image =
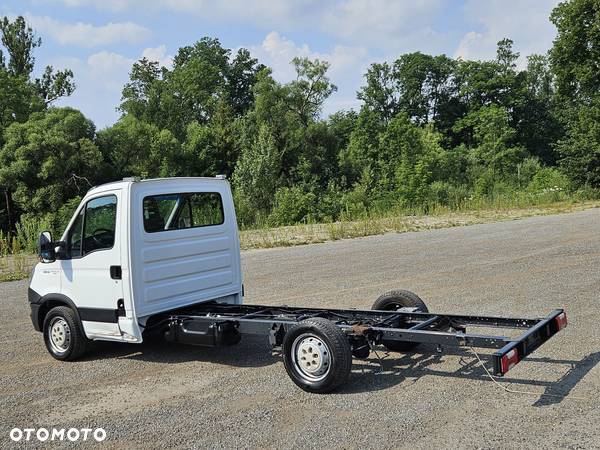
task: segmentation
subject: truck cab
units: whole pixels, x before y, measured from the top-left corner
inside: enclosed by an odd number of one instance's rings
[[[242,304],[242,285],[238,231],[232,195],[228,181],[223,177],[210,178],[177,178],[144,180],[126,179],[92,188],[85,195],[60,239],[55,242],[49,232],[41,233],[39,246],[40,262],[34,267],[28,293],[32,320],[35,330],[42,331],[49,351],[56,359],[74,359],[83,351],[74,341],[102,340],[140,343],[144,339],[142,333],[149,318],[159,313],[209,301],[234,304]]]

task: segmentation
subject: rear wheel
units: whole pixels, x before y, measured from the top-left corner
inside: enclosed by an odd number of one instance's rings
[[[428,308],[421,298],[413,292],[405,290],[393,290],[382,295],[373,303],[372,310],[394,311],[395,310],[406,307],[417,308],[417,312],[428,312]],[[383,341],[383,343],[387,349],[391,351],[402,352],[413,350],[419,345],[418,343],[397,341]]]
[[[285,335],[283,342],[284,365],[288,374],[294,383],[304,390],[313,393],[324,393],[332,391],[347,380],[351,370],[352,358],[350,345],[346,336],[341,329],[329,320],[322,318],[311,318],[300,322],[292,327]]]
[[[73,360],[82,356],[87,351],[87,345],[89,341],[86,337],[73,310],[70,307],[61,306],[53,308],[49,311],[44,320],[43,333],[46,346],[49,352],[55,359],[62,360]]]

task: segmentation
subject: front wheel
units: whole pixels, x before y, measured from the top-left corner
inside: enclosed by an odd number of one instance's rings
[[[307,392],[318,393],[330,392],[345,382],[348,378],[351,370],[352,360],[351,348],[348,339],[341,329],[329,320],[322,318],[311,318],[300,322],[292,327],[285,335],[283,342],[284,365],[288,374],[294,383]]]
[[[44,320],[43,333],[46,346],[49,352],[55,359],[62,360],[73,360],[82,356],[87,351],[87,345],[89,341],[86,337],[73,310],[71,308],[63,306],[58,306],[49,311]]]

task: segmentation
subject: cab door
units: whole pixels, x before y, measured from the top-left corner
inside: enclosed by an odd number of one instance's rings
[[[65,257],[61,261],[61,285],[62,293],[71,299],[76,306],[88,338],[99,338],[113,340],[122,340],[118,322],[120,301],[123,297],[123,287],[121,277],[121,264],[120,233],[124,232],[121,226],[120,216],[121,190],[112,190],[89,198],[80,208],[66,234],[66,246]]]

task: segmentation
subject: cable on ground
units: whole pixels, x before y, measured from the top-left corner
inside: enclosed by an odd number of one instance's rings
[[[529,395],[533,395],[543,397],[548,397],[564,399],[567,398],[581,400],[587,400],[587,398],[569,395],[568,394],[564,395],[557,394],[541,393],[532,391],[520,390],[512,389],[508,387],[501,384],[489,371],[485,365],[476,351],[472,347],[468,347],[478,360],[479,364],[484,370],[488,377],[498,386],[505,391],[511,393]]]

